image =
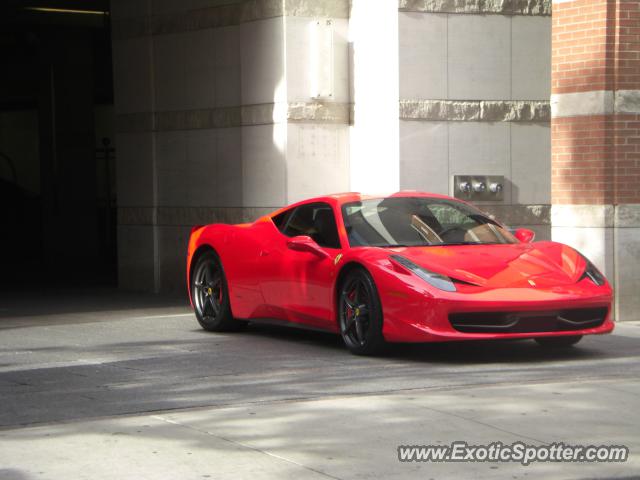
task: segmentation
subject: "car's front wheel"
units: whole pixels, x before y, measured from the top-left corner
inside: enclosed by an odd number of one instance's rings
[[[582,335],[570,335],[572,336],[543,337],[535,338],[535,341],[540,345],[544,347],[551,348],[566,348],[572,346],[576,344],[582,339]]]
[[[380,299],[374,281],[368,272],[362,268],[355,268],[348,273],[341,285],[338,298],[338,311],[341,334],[345,344],[352,353],[360,355],[372,355],[380,352],[386,346],[382,332],[383,317]]]
[[[198,258],[194,267],[191,282],[191,296],[197,320],[204,330],[217,332],[238,330],[247,323],[233,319],[230,306],[227,283],[221,263],[214,251],[207,251]]]

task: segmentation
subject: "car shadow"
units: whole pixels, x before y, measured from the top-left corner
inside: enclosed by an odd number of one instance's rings
[[[516,363],[529,363],[588,360],[630,357],[635,356],[640,343],[640,339],[617,337],[613,346],[609,336],[603,335],[585,336],[576,346],[565,348],[550,348],[541,346],[531,339],[458,341],[426,343],[389,343],[384,351],[375,357],[355,357],[362,359],[366,358],[418,362],[451,364]],[[325,349],[347,357],[354,357],[344,345],[339,335],[285,326],[251,323],[242,334],[243,335],[302,343]]]

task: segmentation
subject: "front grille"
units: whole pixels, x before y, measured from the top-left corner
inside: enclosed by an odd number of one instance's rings
[[[532,312],[474,312],[449,314],[449,320],[453,328],[461,332],[470,333],[528,333],[578,330],[597,327],[603,324],[608,311],[606,307],[594,308],[570,309],[552,311]]]

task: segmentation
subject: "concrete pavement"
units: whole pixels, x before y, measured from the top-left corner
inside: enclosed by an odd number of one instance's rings
[[[260,326],[235,334],[209,334],[200,330],[183,302],[85,293],[79,308],[59,297],[46,308],[22,309],[19,301],[1,303],[0,319],[0,479],[80,478],[171,479],[210,478],[509,478],[636,478],[640,469],[640,381],[640,326],[636,323],[619,325],[614,335],[585,339],[577,348],[563,352],[546,352],[531,341],[397,347],[381,358],[352,357],[332,335]],[[447,444],[456,440],[478,443],[525,441],[534,445],[561,441],[567,444],[627,444],[632,458],[624,464],[535,464],[525,467],[515,463],[399,463],[396,449],[399,444]]]

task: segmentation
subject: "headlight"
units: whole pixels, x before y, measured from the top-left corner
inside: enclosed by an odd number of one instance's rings
[[[430,271],[416,264],[410,260],[402,256],[393,254],[395,255],[390,255],[390,260],[406,269],[434,287],[442,290],[451,292],[456,291],[456,287],[449,277]]]
[[[587,259],[584,255],[580,254],[585,261],[586,265],[585,270],[579,280],[580,281],[588,277],[596,286],[601,286],[606,283],[606,279],[604,276],[591,261]]]

